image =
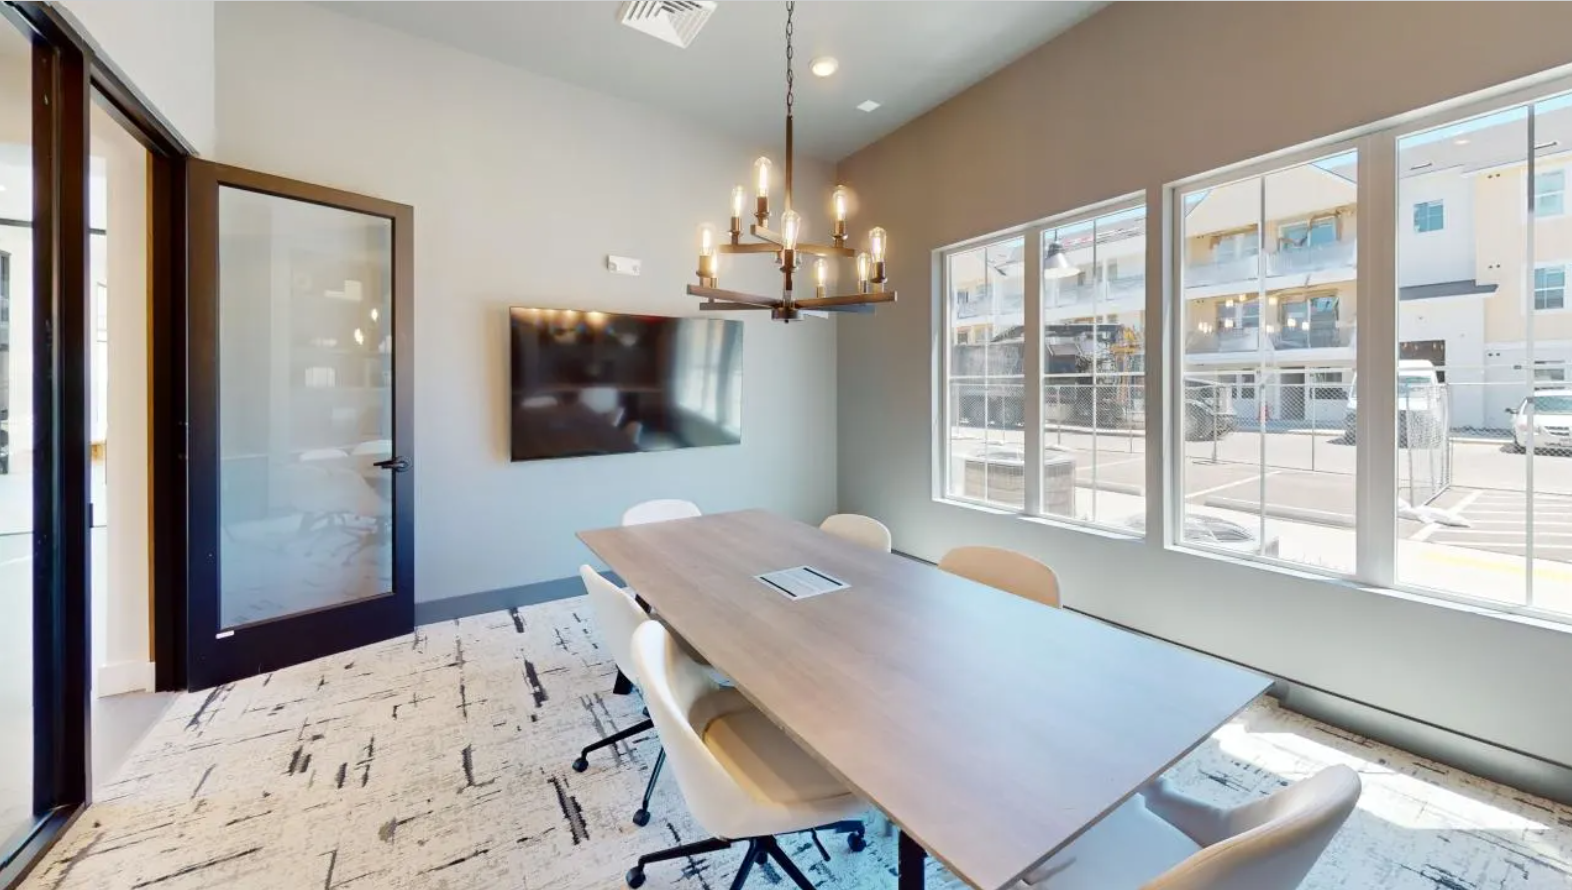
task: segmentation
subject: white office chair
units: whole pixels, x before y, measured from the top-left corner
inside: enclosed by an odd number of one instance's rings
[[[581,565],[580,574],[588,595],[592,616],[619,671],[613,687],[613,694],[626,695],[635,688],[632,678],[637,676],[633,669],[630,653],[632,635],[639,626],[649,622],[649,617],[629,593],[617,587],[588,565]],[[653,721],[645,719],[585,747],[571,766],[577,773],[588,770],[588,755],[595,750],[613,745],[654,728]],[[644,826],[649,820],[648,809],[651,797],[665,760],[665,753],[663,749],[658,756],[649,778],[641,805],[632,818],[635,825]]]
[[[1232,809],[1214,807],[1173,791],[1162,778],[1132,798],[1018,883],[1018,890],[1282,890],[1297,889],[1355,807],[1362,788],[1357,772],[1338,764],[1270,796]]]
[[[1058,584],[1055,573],[1046,565],[1030,557],[1007,549],[984,546],[966,546],[950,549],[938,563],[940,569],[1001,590],[1054,607],[1060,606]]]
[[[621,525],[628,526],[679,519],[697,517],[703,515],[701,510],[692,502],[678,499],[656,499],[637,504],[627,509],[622,516]]]
[[[892,535],[887,527],[873,518],[857,514],[833,514],[820,524],[820,530],[861,545],[888,553],[892,551]]]
[[[812,885],[774,839],[777,835],[822,829],[846,832],[853,852],[864,848],[864,826],[852,818],[867,807],[733,688],[717,686],[706,671],[684,653],[671,633],[661,623],[652,621],[640,626],[633,636],[631,655],[647,704],[689,808],[697,823],[714,837],[642,856],[625,877],[630,888],[643,885],[646,865],[718,851],[745,839],[749,847],[731,887],[740,890],[753,864],[770,856],[801,890],[812,890]]]

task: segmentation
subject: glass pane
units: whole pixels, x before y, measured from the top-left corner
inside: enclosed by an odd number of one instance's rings
[[[392,225],[388,219],[222,186],[219,196],[221,541],[221,625],[229,627],[344,603],[391,590],[392,475],[372,464],[392,456]]]
[[[1024,336],[1024,238],[1017,238],[951,255],[948,260],[950,347],[948,495],[1014,509],[1024,508],[1023,354]]]
[[[1533,391],[1532,416],[1524,418],[1532,454],[1528,488],[1532,527],[1526,538],[1528,563],[1532,572],[1527,598],[1533,607],[1572,616],[1572,389],[1566,373],[1572,358],[1572,303],[1567,302],[1568,270],[1572,265],[1572,220],[1564,201],[1568,163],[1567,148],[1572,145],[1572,97],[1571,93],[1538,102],[1533,108],[1534,123],[1536,202],[1533,226],[1534,268],[1546,271],[1546,289],[1536,290],[1525,349],[1524,370],[1529,373],[1523,388]]]
[[[1348,152],[1184,196],[1181,251],[1185,300],[1183,369],[1186,458],[1182,471],[1184,543],[1239,555],[1269,557],[1347,575],[1355,569],[1355,452],[1351,425],[1357,315],[1357,154]]]
[[[0,21],[0,115],[5,135],[0,143],[0,597],[0,776],[0,838],[13,836],[33,817],[33,560],[33,355],[32,342],[35,302],[33,296],[32,164],[30,44],[8,24]]]
[[[1043,514],[1069,517],[1131,531],[1144,529],[1145,491],[1144,431],[1145,421],[1144,381],[1145,206],[1043,232],[1044,422]]]
[[[1537,273],[1528,260],[1527,195],[1528,109],[1522,105],[1410,135],[1398,141],[1398,208],[1439,201],[1448,209],[1442,229],[1417,235],[1408,225],[1397,226],[1398,339],[1397,424],[1398,515],[1397,578],[1400,583],[1515,605],[1526,603],[1528,481],[1526,456],[1515,453],[1513,431],[1519,415],[1511,414],[1529,396],[1528,311],[1536,300],[1559,300],[1565,284],[1558,269]]]

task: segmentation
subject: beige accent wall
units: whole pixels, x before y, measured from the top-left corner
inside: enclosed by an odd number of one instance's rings
[[[1572,4],[1500,3],[1117,3],[947,103],[842,162],[838,175],[859,195],[858,236],[875,222],[890,230],[890,275],[902,301],[870,315],[842,318],[838,333],[840,509],[872,514],[891,526],[898,549],[934,560],[952,546],[984,542],[1021,549],[1048,560],[1059,573],[1068,605],[1349,697],[1572,765],[1564,678],[1572,674],[1572,635],[1422,601],[1160,549],[1158,545],[1061,529],[932,501],[934,248],[1250,159],[1572,62]]]

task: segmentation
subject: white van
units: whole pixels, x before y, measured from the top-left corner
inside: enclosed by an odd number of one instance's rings
[[[1427,359],[1399,360],[1397,402],[1399,447],[1406,447],[1412,442],[1419,447],[1429,447],[1440,444],[1445,435],[1445,389],[1432,362]],[[1345,412],[1345,439],[1352,444],[1356,439],[1357,409],[1357,371],[1351,381]]]

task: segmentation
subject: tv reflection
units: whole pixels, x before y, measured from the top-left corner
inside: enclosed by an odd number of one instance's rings
[[[743,323],[711,318],[676,318],[573,310],[514,307],[510,311],[511,351],[511,457],[521,461],[738,444],[742,435]]]

